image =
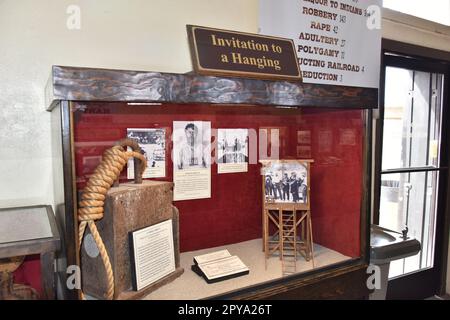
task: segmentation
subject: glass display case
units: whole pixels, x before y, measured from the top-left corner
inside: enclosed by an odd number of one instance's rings
[[[174,123],[208,123],[211,129],[209,197],[173,201],[179,212],[179,228],[180,262],[185,271],[179,278],[146,295],[143,299],[192,299],[213,298],[254,299],[288,299],[367,298],[369,291],[366,285],[367,274],[370,189],[371,109],[377,107],[377,89],[317,85],[288,82],[144,72],[61,67],[53,67],[47,91],[49,109],[52,113],[55,172],[55,199],[57,203],[57,218],[62,229],[64,250],[58,261],[60,284],[66,284],[66,267],[79,264],[77,205],[79,195],[101,159],[102,153],[132,131],[137,132],[144,129],[160,129],[159,150],[152,152],[155,167],[157,159],[161,174],[152,180],[173,182],[178,169],[174,164]],[[281,160],[311,160],[308,185],[312,250],[312,257],[297,255],[293,272],[284,273],[282,251],[279,246],[265,254],[263,241],[265,189],[274,198],[287,203],[300,202],[299,194],[295,194],[291,172],[285,173],[287,178],[263,175],[261,161]],[[191,270],[193,257],[225,249],[239,257],[249,270],[249,274],[210,285]],[[219,172],[222,159],[231,159],[238,148],[233,139],[227,143],[220,134],[221,129],[246,129],[248,136],[242,144],[247,148],[245,169],[232,172]],[[271,218],[267,231],[272,242],[279,243],[284,236],[276,219]],[[60,285],[60,294],[67,298],[79,299],[79,292]],[[295,241],[305,241],[305,226],[300,223],[295,228]],[[121,183],[129,181],[128,171],[124,169],[119,178]],[[223,158],[225,152],[229,158]]]

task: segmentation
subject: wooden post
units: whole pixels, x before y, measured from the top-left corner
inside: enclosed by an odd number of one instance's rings
[[[42,298],[45,300],[53,300],[56,298],[55,293],[55,270],[54,266],[55,256],[54,252],[45,252],[40,255],[41,270],[42,286],[43,294]]]

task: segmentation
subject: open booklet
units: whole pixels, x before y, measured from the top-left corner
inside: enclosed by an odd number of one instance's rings
[[[207,283],[213,283],[244,275],[249,274],[249,269],[237,256],[233,256],[226,250],[222,250],[194,257],[194,264],[191,268],[194,272],[203,277]]]

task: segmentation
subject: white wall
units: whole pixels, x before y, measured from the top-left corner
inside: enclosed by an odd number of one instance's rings
[[[258,0],[126,0],[0,0],[0,207],[8,207],[41,204],[52,204],[52,164],[50,142],[50,114],[45,111],[44,89],[52,64],[64,65],[175,72],[183,73],[191,70],[185,24],[194,24],[257,33]],[[72,3],[81,7],[81,30],[71,30],[66,27],[68,15],[65,10]]]
[[[258,0],[42,0],[0,0],[0,207],[8,207],[41,204],[53,204],[52,165],[50,142],[50,114],[45,111],[44,88],[52,64],[64,65],[175,72],[183,73],[191,70],[190,57],[186,36],[185,24],[193,24],[249,32],[257,32],[258,22]],[[450,33],[447,28],[415,18],[402,16],[386,10],[386,16],[383,20],[383,36],[387,38],[450,51]],[[81,30],[71,30],[66,28],[67,7],[73,4],[81,7]]]
[[[383,7],[399,11],[407,14],[412,15],[433,21],[446,25],[450,25],[450,0],[409,0],[405,1],[393,0],[383,0]]]
[[[388,9],[383,9],[383,15],[382,32],[383,38],[409,43],[417,45],[446,51],[450,51],[450,27],[442,25],[415,17],[399,13]]]

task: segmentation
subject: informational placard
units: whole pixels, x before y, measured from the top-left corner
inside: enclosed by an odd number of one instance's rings
[[[225,249],[225,250],[216,251],[211,253],[205,254],[199,256],[195,256],[194,259],[194,263],[199,264],[206,263],[215,260],[226,258],[230,257],[231,255],[228,250]]]
[[[301,81],[301,75],[296,57],[294,44],[292,40],[247,33],[197,26],[187,25],[188,36],[194,70],[196,73],[208,75],[218,75],[250,77],[265,79],[283,79],[297,81]]]
[[[339,0],[335,1],[327,0],[260,0],[260,33],[294,39],[304,82],[309,83],[339,85],[374,88],[378,88],[379,84],[381,41],[381,14],[382,0]]]
[[[172,220],[168,220],[158,224],[130,233],[130,241],[134,268],[133,272],[134,284],[134,289],[139,290],[153,283],[167,275],[175,271],[175,262],[173,236],[172,224]]]
[[[211,122],[195,121],[173,121],[173,171],[174,193],[174,201],[185,200],[202,199],[211,197]]]
[[[225,258],[211,261],[206,263],[200,264],[198,266],[205,276],[207,280],[213,280],[228,277],[234,275],[239,275],[248,274],[249,270],[247,266],[241,261],[239,257],[235,256]]]
[[[196,264],[191,267],[192,270],[201,276],[204,277],[207,283],[212,283],[225,280],[244,275],[249,274],[249,269],[242,261],[239,257],[231,255],[228,250],[225,249],[194,257],[194,263]]]

